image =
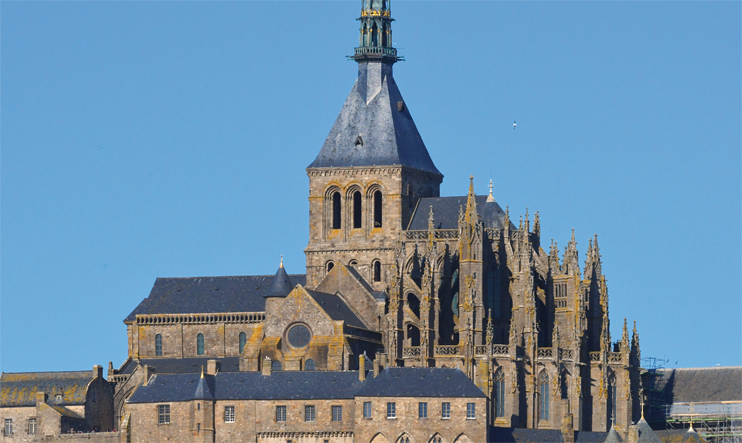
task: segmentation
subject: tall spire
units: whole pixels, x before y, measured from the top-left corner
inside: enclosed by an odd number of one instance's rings
[[[361,23],[360,27],[359,46],[355,48],[355,53],[352,58],[357,61],[379,60],[383,62],[392,64],[402,58],[397,56],[397,51],[392,46],[392,35],[391,22],[394,21],[391,17],[390,6],[390,0],[362,0],[362,6],[361,17],[358,19]]]

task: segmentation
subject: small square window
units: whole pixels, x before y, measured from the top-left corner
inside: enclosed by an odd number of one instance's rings
[[[226,406],[225,408],[225,412],[224,419],[225,423],[234,423],[235,421],[235,407],[233,406]]]
[[[372,411],[371,407],[372,403],[370,402],[364,402],[363,407],[363,417],[368,419],[371,418]]]
[[[314,422],[315,420],[315,406],[313,405],[309,405],[305,406],[305,421],[308,422]]]
[[[332,406],[332,421],[338,421],[336,422],[342,421],[342,406]]]
[[[475,419],[475,403],[467,403],[467,419]]]
[[[285,422],[286,420],[286,406],[276,406],[276,421],[279,422]]]
[[[387,419],[395,419],[396,417],[396,403],[392,402],[388,402],[387,405]]]
[[[419,402],[418,408],[419,412],[419,418],[426,418],[428,417],[427,412],[427,402]]]
[[[441,418],[444,419],[449,419],[450,417],[450,403],[448,402],[443,402],[442,405],[442,413]]]
[[[158,424],[170,424],[170,405],[158,405]]]

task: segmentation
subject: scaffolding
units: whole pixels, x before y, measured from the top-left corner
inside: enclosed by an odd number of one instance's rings
[[[701,403],[696,404],[690,403],[678,403],[666,406],[667,429],[688,429],[692,423],[694,429],[709,443],[742,443],[742,401],[737,402]]]
[[[665,360],[652,357],[642,358],[642,367],[645,368],[645,379],[643,389],[645,398],[644,411],[645,420],[655,429],[661,429],[665,428],[666,419],[665,386],[665,370],[664,366]]]

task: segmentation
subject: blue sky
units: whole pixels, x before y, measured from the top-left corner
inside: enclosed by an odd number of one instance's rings
[[[78,370],[112,361],[116,367],[127,358],[124,319],[148,293],[157,276],[274,274],[282,253],[289,273],[304,273],[308,226],[308,180],[304,170],[317,154],[356,78],[355,63],[344,58],[356,47],[360,1],[321,2],[1,2],[1,42],[0,363],[1,371]],[[686,367],[742,364],[741,46],[739,2],[432,2],[394,1],[394,43],[407,61],[395,65],[395,78],[438,169],[445,175],[441,195],[465,195],[471,173],[478,193],[485,194],[491,177],[497,202],[509,206],[514,222],[527,209],[540,212],[544,244],[554,237],[562,251],[574,227],[583,262],[588,240],[597,232],[608,284],[613,339],[620,337],[623,316],[638,323],[643,355],[668,359],[668,366]]]

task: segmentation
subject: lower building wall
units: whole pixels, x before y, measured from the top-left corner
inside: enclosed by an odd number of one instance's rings
[[[487,438],[487,398],[400,398],[360,397],[355,399],[327,400],[259,400],[216,401],[213,409],[215,442],[251,441],[265,443],[355,443],[395,443],[402,436],[408,436],[410,442],[427,443],[439,436],[442,443],[459,443],[484,442]],[[203,430],[199,433],[193,424],[192,402],[171,402],[154,404],[127,404],[127,413],[131,414],[131,442],[194,442],[203,440]],[[158,424],[158,408],[160,404],[170,405],[170,424]],[[420,419],[418,415],[418,405],[421,400],[428,403],[428,417]],[[386,419],[387,402],[396,403],[396,419]],[[363,403],[372,402],[372,415],[371,419],[363,417]],[[443,401],[450,403],[450,418],[441,417]],[[467,403],[475,403],[475,418],[467,418]],[[286,407],[285,421],[279,421],[276,412],[278,407]],[[306,420],[306,406],[314,406],[314,420]],[[234,408],[234,422],[226,421],[226,408]],[[342,416],[340,420],[333,416],[333,406],[342,408]]]
[[[432,442],[435,437],[440,437],[443,443],[487,442],[487,398],[398,398],[376,397],[358,397],[356,399],[355,434],[354,443],[396,443],[402,436],[407,436],[410,442],[423,443]],[[427,403],[427,418],[419,418],[419,406],[421,402]],[[371,418],[363,417],[363,406],[365,402],[371,402]],[[450,418],[443,418],[442,413],[443,402],[450,404]],[[395,403],[395,418],[387,418],[388,403]],[[467,403],[475,403],[474,418],[467,418]]]

